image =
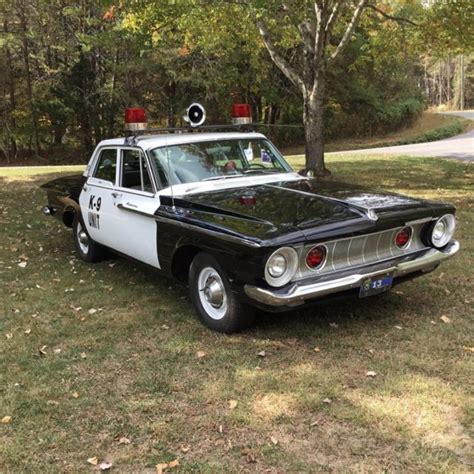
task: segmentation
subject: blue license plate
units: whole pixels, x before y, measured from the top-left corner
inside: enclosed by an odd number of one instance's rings
[[[370,277],[363,280],[361,284],[359,295],[361,298],[374,295],[380,293],[387,291],[392,287],[393,279],[393,274],[385,274],[374,277]]]

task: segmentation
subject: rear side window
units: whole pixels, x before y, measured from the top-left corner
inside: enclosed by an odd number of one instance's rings
[[[103,180],[108,181],[115,183],[116,170],[117,164],[117,151],[114,149],[105,149],[101,151],[93,177]]]
[[[121,187],[148,192],[153,192],[153,188],[146,160],[145,161],[143,153],[138,150],[128,149],[122,150]]]

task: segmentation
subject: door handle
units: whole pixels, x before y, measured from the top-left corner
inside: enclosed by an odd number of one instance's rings
[[[116,198],[120,195],[119,194],[118,192],[112,192],[111,195],[112,193],[112,197]]]

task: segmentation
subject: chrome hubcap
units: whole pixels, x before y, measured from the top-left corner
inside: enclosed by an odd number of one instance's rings
[[[78,222],[77,229],[77,236],[80,249],[82,253],[86,254],[88,253],[89,245],[89,240],[88,236],[82,227],[83,226],[79,223]]]
[[[198,279],[200,301],[207,314],[212,318],[218,320],[223,318],[227,310],[227,298],[225,288],[222,279],[215,269],[211,267],[206,267],[200,271]]]

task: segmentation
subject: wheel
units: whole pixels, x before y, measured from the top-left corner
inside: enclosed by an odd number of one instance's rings
[[[202,323],[211,329],[219,332],[230,333],[239,331],[253,324],[256,309],[240,303],[231,289],[229,281],[222,268],[213,256],[205,253],[199,253],[192,262],[189,273],[190,296],[196,310],[198,317]]]
[[[76,249],[81,259],[87,262],[97,262],[103,260],[107,254],[105,248],[92,240],[86,230],[82,220],[76,212],[73,222],[73,236]]]

